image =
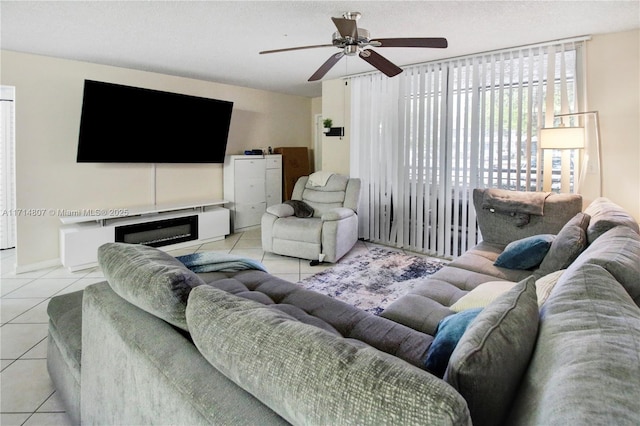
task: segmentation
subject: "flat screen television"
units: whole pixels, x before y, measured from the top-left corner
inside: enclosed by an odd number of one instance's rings
[[[77,155],[78,163],[223,163],[225,154],[232,112],[233,102],[89,80],[85,79]]]

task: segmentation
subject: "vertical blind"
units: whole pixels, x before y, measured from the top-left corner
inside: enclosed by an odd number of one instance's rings
[[[541,190],[544,178],[554,191],[571,191],[577,178],[577,157],[575,153],[563,159],[558,152],[544,157],[538,148],[537,135],[539,127],[556,125],[554,114],[580,110],[583,80],[580,75],[583,41],[575,41],[519,48],[408,67],[393,79],[377,73],[351,77],[351,176],[362,178],[363,188],[360,210],[360,236],[368,240],[444,257],[455,257],[480,241],[471,197],[473,188],[499,188],[529,191]],[[560,173],[563,160],[568,162],[569,177],[563,179]]]

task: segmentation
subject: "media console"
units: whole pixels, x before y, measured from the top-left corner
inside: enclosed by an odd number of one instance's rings
[[[230,233],[230,217],[229,210],[223,207],[227,200],[215,200],[200,202],[146,206],[128,209],[117,209],[103,214],[77,215],[64,216],[60,218],[62,225],[60,229],[60,255],[63,266],[73,271],[97,266],[97,248],[108,242],[122,242],[148,245],[172,250],[194,244],[222,240]]]

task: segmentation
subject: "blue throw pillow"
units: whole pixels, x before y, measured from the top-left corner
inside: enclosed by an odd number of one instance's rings
[[[476,317],[481,312],[483,308],[473,308],[446,317],[439,322],[434,339],[426,354],[425,363],[425,368],[430,372],[438,377],[442,378],[446,370],[450,357],[458,342],[466,330],[468,326]]]
[[[527,270],[538,266],[543,260],[550,248],[555,236],[551,234],[541,234],[514,241],[508,244],[493,265],[510,269]]]

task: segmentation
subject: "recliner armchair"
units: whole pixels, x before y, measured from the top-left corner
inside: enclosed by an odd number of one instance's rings
[[[298,179],[293,190],[292,199],[302,201],[314,210],[311,217],[298,217],[292,205],[286,203],[270,206],[261,218],[263,251],[315,261],[335,263],[354,246],[358,238],[358,219],[357,212],[361,183],[359,179],[332,173],[324,185],[313,185],[307,175]]]

